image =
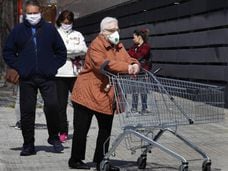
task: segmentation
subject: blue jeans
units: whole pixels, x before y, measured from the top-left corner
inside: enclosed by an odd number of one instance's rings
[[[147,108],[147,94],[139,94],[141,95],[142,109],[142,110],[146,110]],[[137,109],[138,105],[138,94],[132,94],[132,107],[133,109]]]

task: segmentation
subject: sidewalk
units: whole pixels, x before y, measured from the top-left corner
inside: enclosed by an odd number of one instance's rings
[[[53,153],[53,149],[47,142],[48,135],[47,132],[45,118],[43,114],[42,108],[37,108],[35,138],[36,138],[35,143],[37,154],[32,156],[22,157],[19,155],[23,141],[22,138],[21,131],[14,128],[16,117],[14,113],[13,102],[16,96],[12,94],[12,90],[1,88],[0,91],[0,148],[0,171],[63,171],[72,170],[68,168],[68,161],[71,151],[71,141],[73,130],[73,112],[72,108],[68,105],[68,116],[70,128],[69,129],[69,134],[70,140],[64,144],[64,152],[60,154]],[[179,127],[178,132],[203,150],[212,160],[212,171],[228,171],[228,109],[224,112],[226,113],[224,122],[201,125],[195,125]],[[170,134],[165,134],[158,142],[186,158],[189,162],[189,171],[198,171],[202,170],[201,168],[203,160],[198,154]],[[157,148],[153,148],[152,153],[147,155],[147,165],[145,170],[149,171],[177,171],[180,164],[180,162],[161,151]],[[141,155],[140,150],[131,155],[131,151],[127,150],[124,142],[118,146],[115,155],[116,156],[111,158],[111,162],[115,165],[120,167],[121,171],[125,170],[132,171],[137,171],[137,158]],[[94,119],[91,126],[88,136],[86,156],[86,161],[92,166],[91,170],[95,170],[93,163],[92,162],[94,149],[98,127],[96,123],[96,119]],[[111,141],[120,134],[121,131],[117,115],[114,120]]]
[[[20,157],[19,155],[22,143],[22,138],[20,130],[16,130],[14,127],[15,122],[14,109],[10,108],[0,107],[0,169],[2,171],[15,171],[13,170],[22,171],[65,171],[70,170],[67,163],[71,152],[71,140],[63,144],[65,147],[64,153],[59,154],[53,153],[52,148],[47,142],[47,133],[44,116],[43,114],[37,115],[36,122],[36,144],[37,155],[26,157]],[[228,124],[227,120],[228,114],[226,110],[226,120],[222,123],[215,124],[197,125],[182,127],[179,128],[179,133],[190,139],[195,144],[204,150],[212,160],[212,171],[228,171]],[[152,151],[152,155],[149,154],[147,160],[147,170],[156,171],[166,171],[178,170],[180,162],[171,158],[166,154],[155,148]],[[202,161],[199,155],[168,134],[161,139],[161,142],[189,159],[189,169],[194,171],[201,170]],[[121,144],[117,150],[116,155],[113,159],[113,164],[120,166],[121,170],[137,170],[137,166],[136,161],[140,154],[139,152],[138,152],[131,156],[131,152],[126,149],[125,144]],[[96,122],[93,121],[88,137],[88,143],[86,157],[86,162],[90,162],[92,161],[95,142],[97,131],[97,127]],[[113,130],[113,136],[117,136],[120,130],[119,129],[117,117],[115,118]],[[72,138],[72,110],[70,106],[68,110],[70,114],[68,117],[70,121],[70,138]],[[41,109],[37,109],[38,113],[42,113]]]

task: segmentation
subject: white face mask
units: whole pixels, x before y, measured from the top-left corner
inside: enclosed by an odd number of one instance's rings
[[[37,13],[39,14],[26,14],[26,18],[28,22],[32,25],[36,25],[38,22],[39,24],[39,22],[41,19],[41,13]]]
[[[62,23],[61,26],[61,27],[64,31],[68,31],[72,30],[72,26],[74,25],[70,24],[66,24]]]
[[[115,32],[107,36],[108,39],[112,44],[117,45],[119,42],[119,36],[120,38],[118,31],[115,31]]]

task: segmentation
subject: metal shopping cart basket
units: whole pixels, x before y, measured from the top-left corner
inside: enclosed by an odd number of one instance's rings
[[[202,166],[203,171],[211,171],[211,159],[199,148],[181,135],[177,133],[177,126],[182,125],[212,123],[222,121],[224,118],[224,95],[222,87],[181,80],[159,77],[154,76],[152,73],[145,71],[135,76],[129,75],[114,75],[104,70],[103,71],[109,78],[110,83],[114,88],[117,112],[119,113],[120,125],[123,131],[114,140],[110,149],[105,155],[104,159],[100,165],[100,170],[104,171],[108,171],[110,166],[109,158],[114,152],[118,146],[123,140],[126,142],[127,148],[133,151],[139,148],[144,149],[137,161],[138,168],[143,169],[146,167],[147,153],[151,151],[155,147],[182,162],[179,168],[180,171],[188,171],[188,161],[182,156],[166,147],[158,142],[159,138],[163,135],[164,132],[169,132],[178,138],[202,156],[204,160]],[[134,146],[134,141],[137,137],[142,142],[140,146]],[[137,105],[137,109],[133,108]],[[150,136],[152,132],[153,136]],[[147,109],[142,109],[143,107]]]

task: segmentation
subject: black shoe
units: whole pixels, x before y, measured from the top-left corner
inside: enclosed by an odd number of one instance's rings
[[[22,150],[20,154],[20,156],[26,156],[35,155],[36,153],[34,145],[23,145]]]
[[[120,169],[119,168],[112,165],[109,165],[109,171],[120,171]],[[100,164],[97,164],[96,169],[98,171],[100,171]]]
[[[70,158],[68,162],[69,167],[75,169],[84,169],[89,170],[90,168],[87,164],[80,160],[77,161],[72,158]]]
[[[53,145],[53,147],[56,153],[59,153],[63,151],[64,149],[64,148],[61,142],[59,141],[61,140],[57,140],[48,138],[48,143],[51,145]]]

